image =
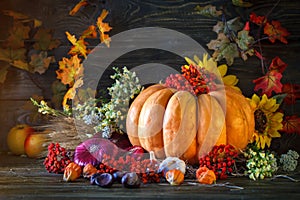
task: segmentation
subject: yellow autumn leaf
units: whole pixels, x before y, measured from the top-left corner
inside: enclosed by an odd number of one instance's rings
[[[68,111],[69,109],[69,105],[67,104],[68,100],[72,100],[75,97],[76,93],[76,89],[80,88],[83,84],[83,82],[82,78],[78,79],[77,79],[74,84],[73,87],[69,88],[65,95],[63,99],[62,105],[64,109],[64,110]]]
[[[108,32],[113,28],[111,27],[110,27],[108,23],[103,22],[103,20],[107,17],[108,13],[108,11],[104,9],[100,15],[97,20],[97,26],[100,33],[100,38],[101,42],[104,42],[109,48],[111,39],[107,33]]]
[[[86,45],[85,40],[84,42],[84,38],[80,38],[78,41],[75,36],[76,35],[72,35],[68,32],[65,32],[69,41],[71,42],[73,46],[69,52],[69,54],[73,55],[80,54],[84,56],[85,59],[87,56],[88,51]]]
[[[74,15],[79,11],[81,7],[88,5],[88,1],[86,0],[82,0],[78,3],[70,10],[69,15],[73,16]]]

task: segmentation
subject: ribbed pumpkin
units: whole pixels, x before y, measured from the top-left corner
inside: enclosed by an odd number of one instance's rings
[[[230,144],[239,149],[245,148],[254,130],[254,114],[246,98],[241,94],[233,89],[225,87],[225,90],[215,91],[208,94],[201,94],[196,96],[187,91],[170,88],[160,84],[156,84],[147,88],[140,93],[132,103],[129,109],[126,121],[126,128],[128,136],[132,145],[139,145],[148,151],[154,151],[156,157],[162,159],[166,157],[177,157],[192,164],[198,162],[198,158],[207,154],[214,145],[225,144]]]

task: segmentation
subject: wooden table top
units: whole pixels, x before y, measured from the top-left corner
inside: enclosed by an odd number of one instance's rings
[[[194,185],[192,180],[185,180],[184,184],[180,186],[172,186],[166,183],[158,184],[150,184],[142,185],[140,188],[134,189],[123,188],[121,184],[115,184],[110,188],[102,188],[94,185],[90,185],[88,179],[80,178],[73,182],[65,182],[62,178],[62,174],[52,174],[47,172],[44,168],[41,160],[33,159],[10,155],[6,153],[0,153],[0,199],[67,199],[109,199],[113,198],[138,199],[194,199],[300,199],[300,182],[294,182],[288,179],[282,178],[278,178],[273,180],[269,179],[254,181],[246,177],[233,177],[221,181],[217,181],[217,185],[208,186],[206,185]],[[300,180],[299,170],[290,177]]]

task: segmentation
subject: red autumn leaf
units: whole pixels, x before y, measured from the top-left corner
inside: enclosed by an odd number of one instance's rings
[[[250,31],[249,21],[247,21],[243,29],[243,30],[248,31]]]
[[[288,43],[285,37],[286,37],[291,34],[286,30],[286,29],[282,27],[280,22],[278,21],[273,20],[271,23],[267,22],[264,27],[264,33],[269,36],[269,40],[273,43],[277,40],[276,39],[280,41],[285,44],[287,44]]]
[[[282,72],[286,69],[287,65],[287,64],[282,61],[277,55],[275,58],[273,58],[271,63],[269,67],[269,70],[275,70],[281,73],[284,73]]]
[[[288,84],[283,84],[282,91],[282,93],[288,94],[287,95],[284,100],[285,103],[290,104],[294,104],[296,103],[296,99],[300,99],[300,86],[299,84],[295,84],[287,83]]]
[[[283,123],[283,127],[282,131],[284,131],[286,133],[290,134],[295,133],[300,134],[300,118],[298,116],[294,115],[290,116],[286,116],[283,122],[281,123]]]
[[[261,60],[265,60],[267,58],[263,57],[263,55],[261,53],[256,50],[254,50],[254,52],[256,56],[257,57]]]
[[[254,13],[251,13],[250,16],[250,21],[258,25],[264,24],[266,21],[267,20],[265,16],[258,16]]]
[[[266,75],[252,81],[254,82],[255,86],[254,90],[256,91],[261,90],[262,92],[262,94],[266,94],[269,98],[272,94],[272,90],[273,91],[276,93],[281,93],[282,91],[282,85],[280,81],[282,77],[282,74],[274,70],[268,71]]]

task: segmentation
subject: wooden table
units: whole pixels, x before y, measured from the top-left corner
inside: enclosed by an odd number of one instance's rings
[[[293,182],[287,179],[279,178],[272,180],[268,179],[256,181],[251,180],[245,177],[236,177],[217,182],[218,185],[213,186],[199,185],[191,185],[192,180],[186,180],[184,184],[180,186],[171,186],[165,183],[161,184],[152,184],[142,185],[141,188],[133,189],[123,188],[121,184],[114,184],[112,188],[103,188],[89,184],[88,180],[81,178],[74,182],[66,182],[62,180],[62,175],[48,173],[44,168],[41,160],[31,159],[24,157],[13,156],[6,153],[0,153],[0,199],[44,199],[98,199],[102,198],[107,199],[113,198],[138,199],[229,199],[300,199],[300,182]],[[300,173],[299,169],[297,173],[291,176],[300,181]],[[231,188],[228,186],[236,186]]]

